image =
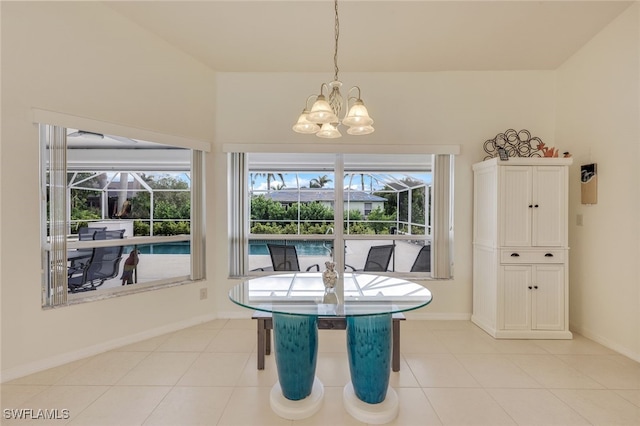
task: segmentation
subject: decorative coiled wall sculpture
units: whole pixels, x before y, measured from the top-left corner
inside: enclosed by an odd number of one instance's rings
[[[485,141],[484,146],[484,151],[488,154],[483,160],[491,159],[498,156],[500,148],[504,149],[509,157],[540,157],[544,156],[540,148],[545,146],[539,137],[532,137],[530,131],[523,129],[518,132],[513,129],[509,129],[503,133],[500,133],[493,139]]]

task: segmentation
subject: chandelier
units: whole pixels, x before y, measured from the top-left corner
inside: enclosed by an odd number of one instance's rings
[[[338,78],[338,51],[339,29],[338,2],[334,0],[335,16],[334,80],[329,83],[322,83],[319,95],[312,95],[308,97],[304,108],[293,128],[295,132],[307,134],[315,134],[319,137],[328,138],[338,138],[342,136],[338,129],[339,125],[348,126],[347,133],[351,135],[365,135],[374,132],[373,123],[363,102],[360,97],[360,88],[356,86],[352,87],[347,93],[346,103],[340,91],[342,84]],[[340,118],[343,108],[348,112],[344,117]],[[309,109],[309,102],[315,99],[311,109]],[[328,93],[328,100],[325,96],[325,88]],[[357,96],[350,95],[357,90]]]

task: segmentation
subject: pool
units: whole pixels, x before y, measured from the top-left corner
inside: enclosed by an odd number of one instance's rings
[[[190,254],[190,241],[183,241],[181,242],[164,243],[154,244],[146,244],[137,246],[140,254]],[[133,246],[125,246],[124,253],[129,253],[133,250]]]
[[[190,254],[190,242],[184,241],[182,242],[163,243],[138,245],[138,249],[141,254]],[[287,241],[288,245],[295,244],[298,256],[330,256],[332,247],[332,241],[294,241],[296,242]],[[249,242],[249,255],[270,255],[267,246],[268,243],[279,244],[284,244],[283,240],[253,240]],[[133,251],[133,246],[125,246],[124,254]]]
[[[329,256],[331,253],[332,245],[332,241],[287,241],[287,245],[295,245],[298,256]],[[249,255],[269,255],[267,244],[271,243],[274,244],[285,244],[285,242],[281,240],[252,240],[249,244]]]

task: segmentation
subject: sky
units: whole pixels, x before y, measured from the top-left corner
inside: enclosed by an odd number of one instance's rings
[[[318,179],[323,176],[327,176],[331,181],[326,184],[324,188],[335,189],[335,177],[333,173],[325,171],[299,173],[297,174],[293,172],[287,173],[281,173],[284,181],[285,188],[292,189],[300,187],[310,187],[310,182],[314,179]],[[379,179],[372,178],[371,174],[364,174],[365,184],[365,190],[379,191],[384,187],[384,183],[379,180],[386,178],[390,180],[394,178],[399,179],[405,178],[407,174],[376,172],[373,176],[378,176]],[[265,191],[267,188],[267,180],[266,176],[260,176],[256,174],[252,174],[253,186],[253,191]],[[355,190],[361,190],[361,177],[360,173],[356,173],[351,180],[349,176],[345,179],[345,188],[349,187]],[[431,173],[406,173],[411,175],[416,180],[421,180],[429,184],[432,182],[432,178]],[[278,189],[282,182],[276,172],[274,177],[271,181],[271,189]]]

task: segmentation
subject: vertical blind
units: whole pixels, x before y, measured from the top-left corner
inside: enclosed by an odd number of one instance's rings
[[[436,155],[434,159],[433,193],[432,214],[433,219],[432,242],[433,261],[431,273],[433,278],[449,278],[452,276],[451,272],[453,224],[452,217],[452,175],[453,169],[452,164],[453,160],[453,156],[449,155]]]
[[[205,203],[204,196],[205,192],[204,187],[205,178],[204,165],[204,155],[202,151],[196,150],[192,150],[191,167],[191,259],[191,280],[199,280],[205,278],[205,246],[205,238],[206,232],[204,219],[205,215]]]
[[[249,214],[248,185],[247,179],[248,175],[247,153],[228,153],[228,230],[229,252],[229,276],[234,277],[243,276],[247,274],[248,264],[248,236],[249,232],[248,223]]]
[[[49,250],[44,252],[43,257],[46,264],[43,270],[49,275],[48,284],[45,289],[44,306],[54,306],[66,304],[67,300],[67,217],[66,213],[67,189],[66,128],[49,125],[40,125],[41,133],[48,138],[49,170],[49,233],[48,237],[49,245]],[[46,180],[46,165],[43,164],[42,169],[43,179]],[[42,238],[46,241],[48,235],[44,225]],[[43,200],[47,200],[45,192]],[[47,215],[45,207],[44,218]]]

